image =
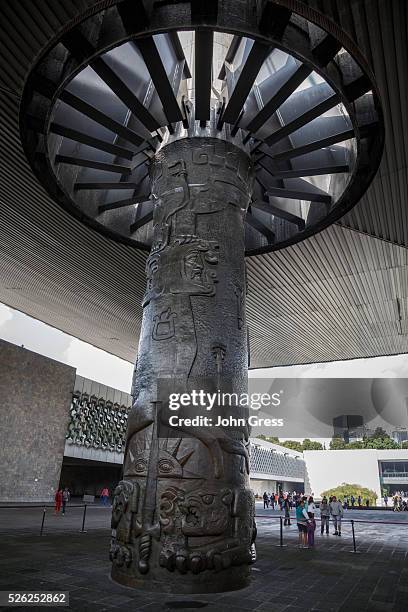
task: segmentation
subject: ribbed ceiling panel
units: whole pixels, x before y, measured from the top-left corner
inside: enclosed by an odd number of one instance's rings
[[[272,364],[306,363],[408,352],[407,322],[408,278],[408,250],[339,226],[333,226],[318,235],[293,247],[256,258],[247,259],[249,287],[247,306],[252,351],[251,367],[266,367]]]
[[[108,351],[130,360],[134,359],[141,320],[140,305],[145,286],[144,274],[145,254],[102,237],[62,211],[47,195],[31,172],[19,142],[17,119],[17,100],[2,93],[0,97],[0,120],[4,121],[0,139],[0,300],[32,316]]]
[[[402,245],[408,246],[408,171],[407,167],[408,149],[408,88],[407,69],[408,47],[408,3],[404,0],[304,0],[304,2],[328,15],[346,31],[356,42],[372,66],[380,92],[383,106],[386,138],[383,158],[379,171],[370,188],[357,206],[339,222],[342,224]]]
[[[329,15],[354,38],[372,64],[382,96],[385,113],[386,147],[380,171],[365,197],[341,222],[364,233],[335,226],[304,242],[285,250],[247,260],[249,289],[247,310],[250,329],[252,367],[302,363],[408,352],[408,249],[407,186],[407,151],[408,125],[406,60],[407,56],[407,3],[403,0],[309,0],[308,4]],[[18,125],[18,104],[25,77],[37,55],[53,34],[93,4],[91,0],[1,0],[0,12],[0,300],[47,323],[130,361],[135,357],[142,313],[140,304],[144,289],[144,254],[104,238],[72,218],[51,200],[40,186],[29,168],[20,144]]]
[[[95,3],[95,0],[1,0],[0,11],[0,89],[5,89],[20,95],[26,75],[38,54],[55,34],[70,21]]]

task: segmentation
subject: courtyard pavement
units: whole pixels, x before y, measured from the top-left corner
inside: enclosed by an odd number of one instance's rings
[[[87,533],[81,533],[83,508],[69,507],[66,516],[54,516],[51,508],[47,509],[43,534],[39,536],[42,517],[42,508],[0,508],[0,590],[23,590],[70,591],[70,609],[80,612],[112,610],[157,612],[180,609],[187,610],[207,609],[216,612],[247,611],[252,610],[273,612],[388,611],[406,612],[408,608],[408,513],[349,510],[345,516],[346,520],[354,519],[358,554],[354,554],[350,523],[344,523],[342,538],[331,535],[321,537],[319,523],[316,532],[316,547],[312,550],[298,550],[296,524],[284,528],[283,532],[285,548],[279,548],[279,511],[263,510],[261,504],[257,502],[258,528],[258,561],[252,568],[252,585],[240,591],[211,595],[182,596],[134,591],[115,584],[109,578],[110,563],[108,559],[110,509],[97,506],[88,506],[85,527]],[[367,520],[379,522],[374,524],[362,522]],[[390,526],[389,521],[399,523]]]

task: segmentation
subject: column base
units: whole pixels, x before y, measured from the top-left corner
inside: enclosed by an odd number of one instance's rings
[[[147,580],[143,578],[134,577],[122,572],[117,567],[113,566],[111,574],[111,579],[122,586],[145,591],[183,595],[194,594],[199,594],[218,593],[238,590],[248,587],[251,581],[250,571],[250,567],[243,565],[229,568],[218,573],[203,572],[186,580],[185,575],[170,573],[166,580]]]

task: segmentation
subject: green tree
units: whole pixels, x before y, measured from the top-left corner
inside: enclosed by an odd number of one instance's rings
[[[379,437],[374,438],[368,438],[364,440],[364,448],[373,449],[398,449],[399,447],[398,443],[394,442],[389,436],[383,438]]]
[[[303,440],[302,447],[303,450],[323,450],[323,445],[320,443],[316,441],[311,441],[311,440],[307,438]]]
[[[350,500],[351,495],[353,495],[357,501],[359,494],[362,498],[362,502],[364,505],[367,498],[370,505],[376,505],[377,496],[376,492],[363,486],[359,484],[353,484],[343,483],[336,487],[326,490],[321,493],[321,497],[326,496],[327,498],[334,495],[342,500],[346,497]]]
[[[390,437],[388,433],[381,427],[377,427],[368,439],[390,439]]]
[[[303,448],[302,443],[292,440],[286,440],[279,443],[286,448],[300,452],[302,452]]]
[[[335,450],[346,449],[348,446],[345,441],[341,438],[333,437],[330,443],[330,448],[331,450]]]
[[[408,449],[408,441],[403,441],[401,445],[401,448],[406,449]]]
[[[266,436],[263,434],[262,434],[255,436],[258,438],[267,441],[271,443],[277,444],[281,444],[278,437],[270,436]]]
[[[347,446],[347,448],[354,449],[360,449],[367,448],[365,445],[364,441],[351,441]]]

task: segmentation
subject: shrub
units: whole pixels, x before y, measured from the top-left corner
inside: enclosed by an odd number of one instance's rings
[[[353,484],[343,483],[336,487],[322,492],[321,494],[322,498],[324,495],[328,498],[335,495],[339,499],[343,500],[347,496],[350,504],[350,496],[353,495],[357,503],[358,496],[360,495],[362,499],[362,505],[365,505],[366,499],[370,499],[369,500],[370,505],[376,505],[377,494],[376,492],[363,486],[359,484]]]

